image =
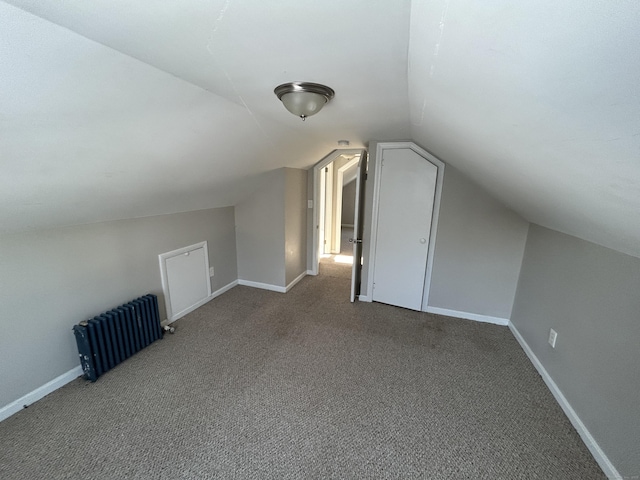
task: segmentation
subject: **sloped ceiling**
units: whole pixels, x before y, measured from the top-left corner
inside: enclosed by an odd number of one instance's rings
[[[634,0],[494,1],[489,4],[468,0],[413,2],[409,56],[409,90],[412,138],[445,161],[456,166],[528,220],[570,234],[640,257],[640,53],[640,3]]]
[[[44,2],[38,1],[0,2],[1,67],[0,94],[2,133],[0,137],[0,224],[3,232],[91,222],[233,205],[252,187],[252,177],[282,166],[307,168],[336,148],[338,139],[348,139],[356,149],[372,138],[406,138],[409,134],[406,71],[410,3],[393,2],[375,5],[363,0],[344,5],[340,1],[304,2],[292,0],[274,2],[185,0],[160,2],[134,2],[109,0]],[[278,84],[298,80],[326,83],[337,91],[336,99],[319,114],[304,122],[288,113],[272,91]]]
[[[233,205],[251,188],[255,175],[282,166],[307,168],[335,148],[337,139],[349,139],[356,148],[371,140],[411,139],[462,171],[528,220],[640,257],[640,55],[640,5],[634,0],[496,1],[446,0],[323,1],[189,0],[158,2],[12,0],[0,3],[1,66],[0,83],[0,221],[4,232]],[[336,89],[336,98],[318,115],[303,122],[286,112],[273,93],[275,85],[294,80],[322,82]]]

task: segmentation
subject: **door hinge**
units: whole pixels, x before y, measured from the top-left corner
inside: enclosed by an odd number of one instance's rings
[[[328,173],[329,170],[328,167],[325,167],[325,173]]]

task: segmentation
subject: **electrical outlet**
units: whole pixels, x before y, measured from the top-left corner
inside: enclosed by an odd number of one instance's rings
[[[308,209],[312,209],[313,207],[313,200],[308,200]]]
[[[209,276],[212,277],[214,276],[214,268],[212,265],[209,269]]]
[[[557,337],[557,333],[554,329],[550,329],[549,334],[548,343],[552,346],[550,347],[555,348]]]

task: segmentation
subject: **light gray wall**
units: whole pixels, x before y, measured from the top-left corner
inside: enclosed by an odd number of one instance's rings
[[[288,285],[306,270],[307,258],[307,171],[285,167],[285,284]]]
[[[166,318],[158,258],[159,254],[207,240],[210,264],[216,269],[211,285],[213,291],[237,279],[233,207],[223,208],[36,231],[0,237],[0,407],[6,405],[79,365],[77,349],[71,329],[73,325],[146,293],[158,294],[162,319]]]
[[[586,241],[532,224],[530,228],[512,316],[513,323],[600,446],[624,478],[640,475],[640,376],[638,368],[640,363],[640,259],[605,248]],[[558,332],[556,348],[552,349],[547,342],[550,327]]]
[[[342,203],[342,219],[341,221],[343,225],[353,225],[354,223],[355,200],[356,188],[356,182],[355,180],[343,186]]]
[[[280,168],[263,174],[254,193],[235,206],[237,252],[238,278],[244,280],[282,287],[286,286],[285,279],[285,169]]]
[[[327,238],[328,243],[332,252],[339,252],[341,239],[336,237],[341,225],[341,218],[338,217],[338,197],[342,192],[338,187],[338,177],[339,169],[345,166],[350,160],[342,156],[340,156],[332,162],[331,167],[332,176],[326,180],[331,183],[331,189],[332,193],[331,198],[331,210],[330,214],[331,224],[330,234]],[[342,202],[340,202],[340,209],[342,206]]]
[[[446,166],[445,171],[429,301],[428,306],[506,319],[510,318],[526,241],[528,223],[450,166]]]

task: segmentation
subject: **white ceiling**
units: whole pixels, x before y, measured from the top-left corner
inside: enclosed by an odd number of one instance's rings
[[[251,180],[262,172],[283,166],[307,168],[337,147],[337,139],[349,139],[354,149],[371,140],[411,139],[471,177],[498,198],[531,221],[640,257],[640,28],[640,4],[635,0],[542,0],[477,2],[469,0],[345,0],[260,2],[256,0],[185,0],[175,1],[71,0],[61,1],[11,0],[0,3],[0,220],[2,232],[152,215],[235,204],[252,186]],[[303,122],[286,112],[273,93],[274,86],[293,79],[325,83],[336,90],[336,97],[321,113]]]
[[[640,53],[640,3],[635,0],[493,1],[489,7],[483,2],[458,0],[454,1],[413,2],[409,56],[409,96],[413,139],[447,162],[454,165],[530,221],[640,257]]]

